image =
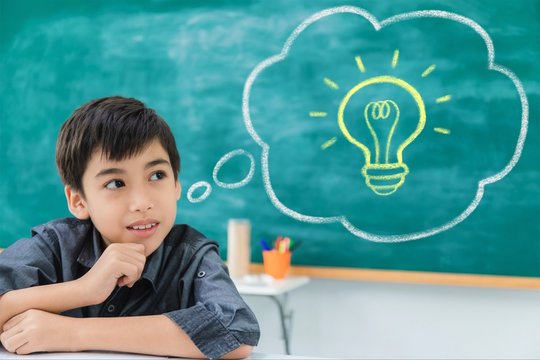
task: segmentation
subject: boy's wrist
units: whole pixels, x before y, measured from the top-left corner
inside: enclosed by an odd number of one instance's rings
[[[72,352],[80,352],[86,350],[84,342],[85,338],[84,337],[84,324],[82,324],[82,318],[69,318],[72,323],[69,334],[67,334],[68,341],[66,343],[66,350]]]
[[[91,288],[88,283],[86,278],[84,276],[80,278],[70,282],[73,287],[73,292],[79,295],[82,302],[80,307],[89,306],[100,304],[103,301],[97,297],[95,292],[91,291]]]

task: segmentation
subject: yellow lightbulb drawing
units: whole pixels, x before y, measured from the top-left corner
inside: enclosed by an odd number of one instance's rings
[[[426,120],[425,106],[421,96],[415,88],[403,80],[392,76],[383,75],[370,78],[361,82],[349,90],[341,102],[338,111],[338,123],[341,131],[350,143],[361,149],[365,158],[365,164],[362,168],[362,175],[364,176],[366,185],[377,195],[386,196],[393,193],[402,186],[409,171],[408,167],[403,160],[403,150],[418,137],[424,128]],[[398,105],[392,99],[386,99],[370,102],[364,106],[363,122],[358,115],[351,118],[344,119],[344,112],[352,96],[363,89],[374,84],[389,84],[397,86],[407,91],[414,100],[418,108],[417,125],[415,129],[398,147],[396,153],[396,161],[391,161],[389,154],[395,129],[399,122],[400,112]],[[347,126],[357,126],[360,120],[367,126],[373,138],[374,144],[374,160],[369,147],[354,138],[350,133]],[[391,122],[391,126],[379,126],[382,122],[387,124]]]

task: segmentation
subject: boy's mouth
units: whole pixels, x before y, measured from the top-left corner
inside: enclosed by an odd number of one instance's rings
[[[149,229],[158,225],[157,223],[152,223],[144,225],[128,226],[128,229],[137,230],[142,230]]]
[[[145,238],[153,235],[159,226],[159,222],[150,218],[149,220],[138,221],[126,227],[133,234],[139,237]]]

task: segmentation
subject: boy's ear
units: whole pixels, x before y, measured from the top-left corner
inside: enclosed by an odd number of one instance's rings
[[[180,199],[181,195],[181,185],[179,181],[177,179],[175,187],[176,191],[176,200],[178,201]]]
[[[69,186],[65,186],[65,193],[69,209],[72,214],[77,218],[81,220],[89,219],[89,214],[86,203],[83,197],[80,192],[74,190]]]

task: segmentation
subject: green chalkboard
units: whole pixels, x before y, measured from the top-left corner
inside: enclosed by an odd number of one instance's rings
[[[301,265],[540,277],[540,109],[540,3],[536,1],[237,1],[10,1],[0,1],[0,161],[0,247],[4,247],[29,234],[32,226],[69,215],[53,157],[58,129],[75,108],[93,98],[114,95],[137,97],[158,111],[170,124],[181,152],[183,193],[176,222],[187,222],[221,243],[224,257],[226,253],[226,230],[228,218],[248,218],[252,222],[252,261],[262,261],[257,239],[286,235],[304,243],[293,255],[293,264]]]

